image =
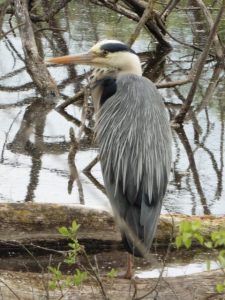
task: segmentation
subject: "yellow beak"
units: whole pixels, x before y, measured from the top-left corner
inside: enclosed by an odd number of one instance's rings
[[[46,61],[47,63],[62,64],[86,64],[88,65],[94,63],[94,61],[93,60],[98,56],[92,52],[86,52],[88,53],[84,53],[77,55],[68,55],[59,57],[51,58],[47,59]]]

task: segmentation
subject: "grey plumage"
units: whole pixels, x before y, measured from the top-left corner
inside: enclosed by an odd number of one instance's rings
[[[117,87],[116,93],[111,97],[107,101],[100,109],[97,116],[96,132],[100,150],[100,159],[106,190],[115,214],[119,223],[121,228],[124,243],[128,251],[138,256],[142,255],[135,246],[137,241],[132,241],[122,225],[121,220],[124,220],[136,237],[143,242],[147,250],[150,248],[154,235],[161,208],[163,197],[165,193],[170,170],[171,156],[171,135],[167,115],[160,95],[152,82],[146,78],[132,74],[119,75],[116,81]]]
[[[136,53],[123,43],[113,40],[99,41],[87,53],[48,59],[49,62],[61,64],[75,63],[91,65],[97,67],[90,79],[96,114],[96,134],[100,150],[100,159],[105,186],[109,198],[117,221],[120,227],[124,244],[127,250],[137,256],[143,256],[150,248],[154,235],[162,204],[162,200],[165,193],[170,171],[171,155],[171,132],[164,105],[161,97],[153,83],[142,76],[141,63]]]

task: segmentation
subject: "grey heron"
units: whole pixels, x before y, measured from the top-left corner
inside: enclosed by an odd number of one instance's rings
[[[114,40],[105,40],[97,43],[87,53],[51,58],[48,62],[59,64],[82,64],[96,67],[90,77],[92,94],[96,113],[96,134],[99,147],[100,160],[105,187],[116,219],[120,228],[123,242],[127,251],[135,256],[144,256],[144,252],[150,249],[156,229],[169,177],[171,161],[171,133],[167,113],[161,96],[154,84],[148,79],[142,76],[142,70],[139,58],[134,51],[122,42]]]

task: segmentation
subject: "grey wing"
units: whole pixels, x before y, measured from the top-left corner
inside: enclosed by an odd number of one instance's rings
[[[162,203],[162,199],[165,193],[170,170],[171,156],[171,135],[170,128],[164,105],[160,95],[152,82],[145,78],[134,75],[125,75],[117,80],[117,90],[115,94],[107,100],[100,110],[96,127],[98,141],[100,149],[100,158],[103,176],[107,193],[114,211],[115,216],[119,219],[124,220],[136,237],[149,249],[153,239]],[[129,235],[121,226],[122,235],[124,243],[128,251],[136,255],[140,255]]]

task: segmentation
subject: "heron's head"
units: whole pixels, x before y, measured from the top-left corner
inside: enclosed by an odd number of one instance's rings
[[[75,64],[90,65],[96,67],[113,68],[117,69],[122,72],[127,73],[134,73],[140,76],[142,73],[140,61],[136,53],[125,44],[119,41],[115,40],[103,40],[94,45],[88,52],[75,55],[70,55],[48,59],[47,62],[51,63],[60,64]]]

